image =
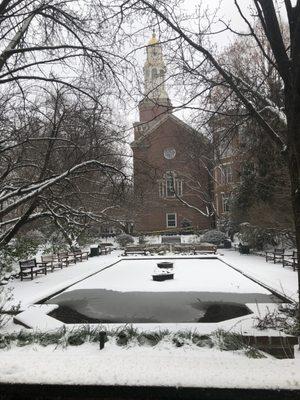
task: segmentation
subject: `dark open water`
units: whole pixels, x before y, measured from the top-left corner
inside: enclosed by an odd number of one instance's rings
[[[58,304],[59,308],[49,314],[66,323],[82,323],[86,322],[113,323],[160,323],[217,322],[252,313],[244,304],[249,303],[278,303],[283,302],[272,294],[248,293],[196,292],[123,292],[101,289],[80,289],[63,293],[47,301],[48,304]]]

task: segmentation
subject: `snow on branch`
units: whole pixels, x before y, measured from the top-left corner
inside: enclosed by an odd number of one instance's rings
[[[37,196],[47,189],[76,172],[90,166],[95,166],[99,168],[104,172],[110,171],[114,173],[119,174],[124,178],[126,178],[125,174],[119,169],[112,165],[100,162],[97,160],[89,160],[78,164],[61,174],[50,178],[38,183],[25,188],[21,188],[4,196],[0,200],[0,204],[7,200],[17,196],[17,197],[21,196],[19,199],[12,203],[8,205],[0,211],[0,218],[2,217],[19,206],[27,202],[31,199]],[[24,193],[26,193],[23,197]]]
[[[234,74],[230,71],[231,72],[228,72],[235,80],[239,82],[258,99],[264,103],[265,105],[264,109],[263,109],[259,111],[267,110],[270,111],[273,115],[277,117],[284,127],[287,127],[287,118],[285,113],[268,97],[261,94],[258,90],[254,89],[244,80],[240,77]]]

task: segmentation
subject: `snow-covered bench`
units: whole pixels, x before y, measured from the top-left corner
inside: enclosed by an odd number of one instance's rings
[[[90,253],[86,251],[82,251],[82,250],[78,248],[74,248],[73,251],[68,253],[70,257],[74,256],[75,258],[75,262],[78,261],[88,260],[89,254]]]
[[[36,259],[31,259],[29,260],[19,261],[20,271],[20,277],[22,282],[25,277],[30,277],[32,281],[35,274],[36,277],[37,275],[38,274],[43,274],[47,275],[47,267],[45,263],[40,263],[36,262]]]
[[[73,253],[65,252],[58,252],[57,255],[59,262],[63,264],[65,266],[67,266],[72,263],[76,263],[77,260],[75,255]]]
[[[161,237],[161,243],[164,244],[181,244],[181,237],[177,235],[172,235],[170,236],[166,235]]]
[[[41,259],[42,263],[46,265],[47,269],[50,268],[50,269],[52,273],[55,268],[63,268],[63,266],[62,262],[60,262],[57,256],[53,254],[49,254],[51,255],[45,255],[41,256]]]
[[[111,244],[101,243],[99,243],[98,247],[100,251],[100,255],[105,254],[105,255],[111,252]]]
[[[298,270],[298,253],[297,251],[293,251],[292,254],[284,254],[283,257],[283,267],[287,266],[291,266],[293,269],[294,272],[297,268]]]
[[[282,249],[276,248],[272,251],[266,251],[265,253],[266,261],[270,261],[269,260],[274,262],[274,264],[277,262],[283,262],[284,255],[285,253],[285,249]]]
[[[138,254],[147,255],[147,249],[145,247],[137,246],[129,246],[124,249],[124,255],[126,256],[130,254]]]
[[[217,246],[214,245],[209,243],[203,243],[201,244],[195,244],[194,247],[194,252],[195,256],[197,254],[209,253],[207,254],[216,254],[217,250]]]

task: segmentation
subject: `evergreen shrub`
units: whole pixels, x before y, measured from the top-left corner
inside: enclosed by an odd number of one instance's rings
[[[117,236],[116,239],[117,243],[122,247],[124,247],[129,244],[134,243],[134,239],[131,235],[127,234],[124,233]]]
[[[213,244],[218,246],[219,245],[226,239],[226,234],[218,230],[210,230],[208,231],[202,235],[201,240],[201,242],[205,242]]]

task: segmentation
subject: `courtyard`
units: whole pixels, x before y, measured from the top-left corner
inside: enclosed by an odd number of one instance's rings
[[[13,344],[7,349],[0,350],[0,382],[22,383],[65,384],[100,385],[157,386],[204,387],[241,388],[300,389],[300,358],[295,345],[295,359],[280,360],[266,354],[263,358],[247,358],[242,351],[223,351],[216,347],[199,346],[190,339],[194,335],[210,335],[219,330],[223,331],[264,336],[286,336],[283,332],[270,329],[260,330],[255,327],[255,320],[280,305],[266,299],[272,291],[292,300],[297,298],[295,272],[278,264],[266,263],[264,257],[253,255],[242,255],[231,249],[219,249],[217,257],[193,256],[180,256],[170,253],[161,258],[174,261],[175,281],[153,282],[150,277],[158,256],[139,257],[123,257],[118,249],[107,255],[92,258],[79,264],[75,264],[46,276],[41,275],[32,280],[23,281],[13,280],[9,285],[14,297],[10,306],[20,304],[20,309],[15,318],[19,325],[9,322],[5,329],[10,333],[30,328],[37,332],[49,333],[66,326],[70,333],[87,326],[87,324],[70,323],[66,324],[46,314],[53,310],[55,299],[61,296],[97,288],[127,293],[153,293],[148,299],[150,305],[156,294],[198,292],[196,296],[212,291],[214,298],[219,292],[244,295],[248,293],[245,299],[239,300],[246,303],[250,310],[249,314],[219,322],[179,322],[171,317],[169,322],[154,321],[106,323],[88,324],[93,328],[99,327],[106,332],[120,332],[127,329],[136,329],[142,335],[163,332],[161,340],[154,344],[133,339],[120,346],[116,340],[110,338],[101,352],[98,342],[86,342],[76,346],[64,346],[56,345],[42,346],[37,342],[22,346]],[[101,298],[91,305],[79,301],[93,314],[93,307],[98,310],[107,306]],[[164,296],[156,299],[156,307],[168,306]],[[145,307],[138,297],[132,312],[135,316],[140,306]],[[125,300],[125,307],[117,307],[119,319],[128,308]],[[174,340],[182,332],[182,345],[178,346]],[[162,318],[168,317],[168,310],[162,310]],[[46,303],[36,304],[51,298]],[[72,366],[66,370],[65,364]],[[269,374],[263,374],[267,368]],[[193,374],[188,373],[193,368]]]

